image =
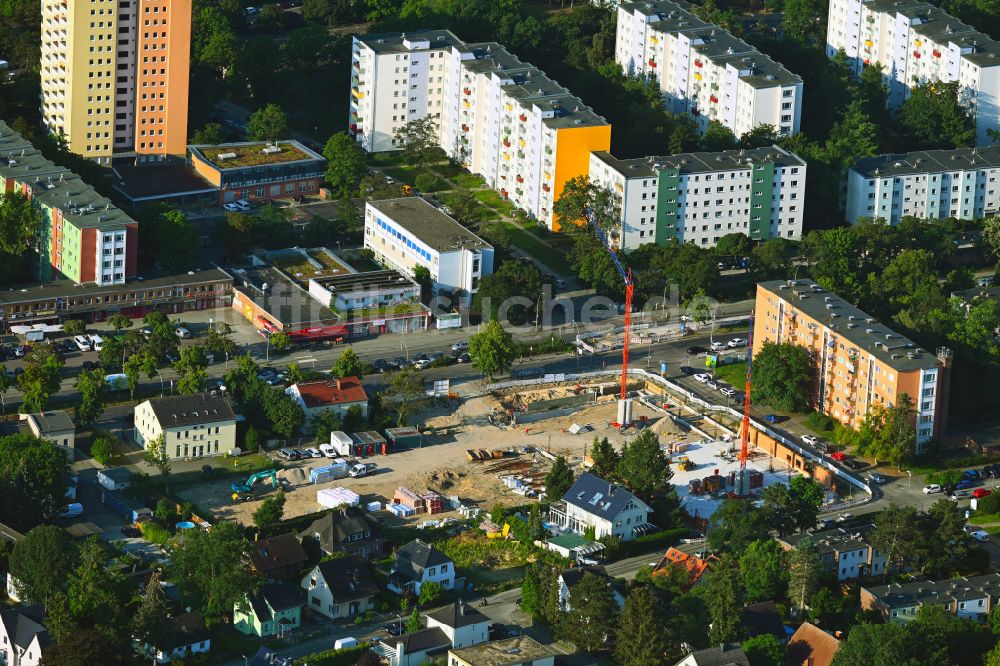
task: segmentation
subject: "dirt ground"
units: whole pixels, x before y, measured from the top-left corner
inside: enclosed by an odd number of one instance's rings
[[[499,477],[520,471],[538,483],[550,464],[549,458],[541,453],[509,453],[503,460],[469,461],[466,451],[470,449],[517,451],[526,446],[563,456],[572,464],[579,464],[594,437],[608,437],[618,448],[638,431],[631,429],[624,436],[608,424],[616,418],[616,403],[612,397],[574,412],[515,427],[502,428],[490,424],[487,415],[500,405],[495,397],[488,396],[465,400],[454,408],[439,408],[424,415],[422,428],[425,432],[423,447],[368,459],[379,466],[378,474],[360,479],[345,479],[314,485],[309,483],[309,469],[328,465],[328,460],[314,459],[284,464],[278,475],[292,485],[286,496],[285,517],[295,517],[322,509],[316,500],[316,492],[322,488],[345,487],[359,494],[363,504],[374,501],[385,503],[391,499],[397,487],[404,486],[418,493],[430,489],[446,498],[457,495],[463,504],[478,506],[486,510],[498,502],[505,505],[523,504],[527,499],[504,486]],[[270,491],[261,493],[258,500],[244,503],[232,503],[229,486],[231,479],[204,482],[184,489],[179,493],[219,519],[234,519],[246,524],[252,524],[252,514]],[[646,416],[652,429],[662,434],[664,442],[678,431],[672,421],[635,402],[634,414],[637,419]],[[574,423],[589,428],[575,436],[567,431]],[[408,521],[419,523],[429,519],[426,514],[419,514]],[[432,518],[460,517],[456,510]],[[389,523],[398,522],[387,512],[383,512]],[[515,469],[521,461],[523,470]]]

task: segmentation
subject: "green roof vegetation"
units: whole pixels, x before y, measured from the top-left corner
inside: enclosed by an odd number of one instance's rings
[[[325,252],[317,250],[307,251],[308,257],[321,264],[322,268],[317,268],[305,257],[298,253],[276,258],[272,260],[273,265],[280,269],[290,276],[295,279],[307,280],[311,278],[345,274],[350,272],[349,268]]]
[[[310,159],[312,157],[291,143],[284,143],[268,144],[264,142],[213,146],[202,146],[197,148],[206,161],[221,169],[268,165]],[[276,152],[266,153],[262,151],[270,145],[276,145],[280,150]],[[236,158],[221,159],[220,155],[232,154],[236,154]]]

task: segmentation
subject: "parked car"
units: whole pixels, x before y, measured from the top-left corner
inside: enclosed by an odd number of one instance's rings
[[[830,454],[830,458],[834,460],[839,462],[843,462],[847,456],[842,452],[835,452]]]
[[[389,368],[389,363],[386,359],[379,359],[373,360],[372,365],[373,370],[380,373],[386,372]]]
[[[73,338],[74,342],[79,350],[87,352],[91,351],[91,344],[89,339],[85,336],[81,335],[78,335]]]
[[[465,341],[461,341],[455,343],[451,345],[450,350],[456,352],[460,352],[467,351],[469,347],[469,343]]]
[[[240,208],[234,203],[226,203],[222,206],[226,212],[239,212]]]
[[[846,512],[838,515],[836,519],[837,521],[842,523],[847,521],[853,518],[853,513]]]
[[[97,362],[88,360],[83,362],[82,367],[84,371],[90,371],[98,369],[101,365]]]
[[[13,348],[13,353],[16,358],[22,358],[27,354],[26,349],[24,345],[20,345]]]
[[[785,417],[780,416],[772,414],[764,415],[764,420],[769,423],[774,424],[778,423],[784,420]]]
[[[736,390],[730,387],[723,386],[719,389],[722,394],[728,397],[732,397],[736,395]]]
[[[424,358],[418,360],[414,362],[413,366],[417,369],[424,369],[430,366],[431,362],[428,358]]]
[[[735,348],[747,346],[748,343],[746,339],[736,337],[728,341],[727,346],[730,348]]]
[[[707,383],[711,380],[711,376],[707,374],[701,373],[693,375],[693,379],[701,383]]]
[[[923,489],[923,494],[936,494],[942,492],[942,487],[938,484],[927,484]]]
[[[265,368],[258,373],[257,378],[258,380],[265,381],[272,379],[277,376],[277,372],[270,368]]]
[[[698,355],[706,353],[708,351],[705,347],[697,345],[693,345],[686,348],[686,353],[690,355]]]
[[[471,356],[467,353],[461,353],[455,357],[457,363],[467,363],[471,361]]]
[[[816,446],[820,441],[818,437],[811,435],[806,434],[801,436],[800,439],[803,442],[812,446]]]
[[[976,481],[967,478],[961,480],[955,484],[955,489],[966,489],[974,487],[976,485]]]
[[[711,344],[711,351],[721,351],[726,349],[726,344],[720,341],[713,341]]]
[[[871,472],[867,475],[867,479],[872,482],[878,484],[883,484],[888,481],[888,477],[875,472]]]
[[[706,382],[706,386],[711,389],[716,390],[720,389],[720,386],[716,381],[710,380]]]
[[[979,499],[990,495],[992,491],[985,488],[978,488],[972,491],[972,497]]]
[[[972,469],[970,470],[964,470],[962,477],[972,479],[977,479],[981,478],[981,474],[979,470]]]
[[[967,490],[956,490],[949,494],[950,499],[954,501],[958,501],[972,497],[971,491]]]
[[[972,532],[971,536],[978,541],[983,542],[989,542],[990,538],[989,534],[983,530],[977,530],[979,531]]]
[[[311,457],[316,458],[324,457],[323,453],[318,448],[314,447],[310,447],[303,450],[311,456]]]
[[[175,327],[175,335],[180,338],[187,339],[192,337],[191,331],[185,327],[181,326]]]
[[[680,366],[680,370],[682,374],[690,376],[691,375],[696,374],[697,371],[693,368],[689,366]]]
[[[324,443],[319,446],[320,450],[325,457],[332,458],[337,457],[338,453],[336,449],[332,445],[328,443]]]

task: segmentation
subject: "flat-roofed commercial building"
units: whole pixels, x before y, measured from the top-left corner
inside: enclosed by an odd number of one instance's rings
[[[195,172],[218,189],[218,200],[219,204],[244,199],[249,201],[284,198],[317,193],[324,174],[326,158],[293,139],[271,143],[251,142],[221,144],[216,146],[202,145],[188,146],[191,163]]]
[[[1000,189],[996,180],[1000,172],[1000,145],[982,148],[917,151],[904,154],[887,154],[859,160],[848,172],[847,185],[846,220],[852,224],[863,218],[879,218],[895,226],[905,217],[932,219],[955,218],[969,220],[981,219],[1000,211]]]
[[[466,305],[478,288],[481,278],[493,273],[493,247],[440,210],[417,196],[367,202],[365,212],[365,230],[364,247],[374,253],[377,261],[392,267],[412,279],[417,265],[427,268],[433,281],[434,294],[447,290]]]
[[[395,133],[409,122],[428,117],[435,121],[437,142],[447,154],[474,173],[481,174],[489,186],[553,230],[559,228],[551,209],[569,179],[587,174],[590,151],[610,148],[611,126],[584,103],[537,68],[518,59],[497,42],[467,44],[447,30],[420,30],[403,33],[356,36],[353,45],[351,103],[349,129],[364,149],[371,152],[401,149]]]
[[[742,233],[757,241],[775,238],[800,239],[802,234],[806,164],[800,157],[777,146],[709,153],[692,153],[620,160],[603,151],[591,153],[590,181],[610,190],[617,199],[620,225],[616,231],[623,249],[631,250],[647,243],[663,243],[672,239],[711,248],[725,234]]]
[[[797,133],[800,127],[803,79],[718,26],[701,20],[690,11],[690,5],[682,0],[642,0],[637,2],[623,2],[618,5],[615,54],[616,60],[626,74],[654,79],[661,90],[667,109],[675,113],[688,113],[703,131],[711,121],[720,122],[739,138],[759,125],[768,124],[781,136]]]
[[[909,396],[914,408],[913,421],[916,434],[916,451],[920,452],[929,440],[941,437],[945,432],[951,372],[951,354],[946,348],[931,354],[903,336],[875,321],[872,317],[810,280],[780,280],[758,283],[755,307],[753,353],[758,353],[765,342],[796,344],[809,350],[816,379],[811,401],[816,409],[855,429],[860,427],[866,415],[878,405],[888,408],[896,405],[903,394]]]

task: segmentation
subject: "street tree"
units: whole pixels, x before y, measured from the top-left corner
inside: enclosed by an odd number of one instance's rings
[[[621,459],[617,467],[619,479],[624,486],[645,502],[651,503],[654,498],[666,494],[671,488],[670,480],[673,474],[668,460],[659,445],[659,438],[657,432],[651,429],[644,429],[639,435],[623,445]]]
[[[502,327],[498,321],[493,319],[484,327],[482,331],[471,336],[469,340],[469,354],[474,364],[483,374],[488,382],[492,382],[494,376],[510,371],[515,355],[515,347],[512,335]]]
[[[289,137],[289,130],[287,117],[279,105],[270,103],[265,106],[256,110],[249,117],[247,130],[249,138],[253,141],[275,141]]]
[[[124,364],[123,369],[130,392],[130,399],[134,399],[135,390],[137,390],[140,378],[144,374],[149,378],[156,375],[158,368],[156,357],[149,350],[144,350],[141,352],[133,354],[127,356]]]
[[[5,401],[4,397],[11,387],[11,375],[8,374],[8,370],[5,364],[0,364],[0,402],[3,406],[3,410],[5,411]]]
[[[271,333],[268,337],[268,341],[271,347],[277,352],[281,352],[287,349],[291,342],[287,334],[279,331]]]
[[[769,531],[766,514],[756,508],[749,499],[726,499],[711,516],[708,537],[709,542],[713,549],[733,553],[742,553],[752,541],[766,539]]]
[[[901,507],[891,503],[878,514],[875,520],[875,526],[869,537],[873,547],[877,548],[885,555],[886,563],[884,574],[887,578],[893,568],[900,568],[919,553],[923,536],[919,528],[919,518],[916,509],[910,506]]]
[[[742,257],[750,254],[754,245],[746,234],[739,232],[726,234],[719,238],[714,249],[715,253],[721,257]]]
[[[332,135],[325,144],[322,155],[327,158],[326,180],[337,198],[347,197],[356,192],[361,179],[366,174],[366,155],[357,142],[343,132],[339,132]]]
[[[607,437],[599,438],[595,436],[590,451],[590,455],[593,460],[593,464],[590,469],[591,473],[604,480],[613,481],[618,478],[618,467],[621,460],[621,455],[610,442]]]
[[[351,347],[348,347],[343,350],[332,368],[332,374],[338,378],[355,377],[362,379],[364,374],[365,364]]]
[[[225,131],[220,123],[211,122],[205,124],[203,127],[195,132],[191,139],[192,145],[207,145],[214,146],[223,143],[226,139]]]
[[[517,324],[527,324],[529,312],[539,306],[542,293],[542,275],[537,267],[516,261],[504,261],[493,274],[482,278],[478,290],[474,297],[474,306],[486,320],[495,320],[504,314],[507,321]]]
[[[251,570],[247,556],[251,544],[245,539],[243,526],[233,521],[223,521],[216,524],[212,530],[191,530],[182,544],[171,552],[171,562],[169,568],[172,580],[176,580],[185,598],[194,601],[193,605],[209,617],[220,618],[232,612],[234,607],[244,607],[247,596],[255,591],[259,583],[257,578]]]
[[[964,530],[965,520],[963,513],[950,499],[942,498],[934,503],[921,517],[921,530],[924,536],[920,556],[922,567],[925,571],[947,575],[953,563],[962,561],[972,550],[971,536]],[[985,498],[981,498],[978,508],[979,512],[985,513],[982,503]]]
[[[146,442],[145,450],[143,460],[146,464],[156,469],[161,475],[164,487],[165,494],[168,488],[169,476],[171,472],[171,460],[169,456],[163,435],[162,434]]]
[[[253,512],[252,517],[254,523],[258,528],[261,539],[270,535],[272,530],[282,519],[286,498],[284,492],[280,490],[272,496],[265,499],[257,509]]]
[[[68,319],[63,322],[63,331],[68,335],[75,336],[84,334],[86,329],[86,325],[84,321],[79,319]]]
[[[787,576],[783,550],[776,540],[752,541],[739,557],[739,566],[748,602],[766,601],[782,597],[785,591]]]
[[[594,653],[607,652],[614,645],[618,618],[618,608],[613,596],[608,579],[586,572],[581,579],[572,589],[570,595],[571,609],[561,619],[557,626],[557,635],[563,638],[570,639],[585,650]]]
[[[76,563],[75,556],[69,536],[62,528],[54,525],[40,525],[28,531],[24,538],[15,544],[8,563],[9,573],[13,577],[19,598],[31,603],[46,603],[51,599],[64,593],[69,575]]]
[[[396,130],[394,136],[398,145],[402,145],[404,154],[408,163],[418,166],[422,166],[432,159],[433,149],[437,148],[437,122],[432,116],[428,115],[422,118],[405,123]]]
[[[0,249],[13,257],[19,257],[34,248],[40,230],[42,218],[41,210],[34,206],[28,198],[18,191],[9,191],[0,195]]]
[[[109,386],[101,369],[82,372],[77,378],[76,388],[79,399],[75,411],[77,424],[87,429],[102,415],[107,405]]]
[[[615,640],[614,655],[616,662],[622,666],[658,666],[674,662],[667,659],[668,647],[665,629],[667,624],[656,602],[656,596],[649,586],[642,585],[634,587],[628,595],[618,625],[619,629]]]
[[[573,470],[568,465],[565,458],[561,455],[556,457],[550,469],[544,477],[544,481],[546,496],[550,498],[554,501],[562,498],[573,484],[574,480]]]
[[[206,350],[219,355],[231,358],[235,356],[238,352],[238,345],[232,338],[232,329],[227,323],[220,323],[213,326],[208,330],[203,343]]]
[[[0,437],[0,522],[22,532],[26,531],[44,521],[55,519],[63,510],[67,503],[66,495],[70,471],[65,452],[51,441],[41,440],[26,432]]]
[[[129,328],[133,325],[132,319],[119,313],[117,313],[110,316],[107,320],[107,322],[117,333],[124,329]]]
[[[803,411],[807,409],[812,366],[806,349],[798,345],[765,341],[758,352],[754,353],[753,366],[753,380],[751,390],[751,399],[754,404],[767,406],[784,411]]]
[[[804,44],[812,44],[824,36],[823,29],[826,12],[820,1],[816,0],[786,0],[783,11],[781,26],[784,36],[796,40]]]
[[[788,555],[788,596],[796,604],[799,609],[805,609],[809,603],[813,595],[819,587],[823,572],[822,562],[815,544],[809,536],[799,541],[796,547]]]
[[[58,392],[61,386],[61,369],[63,365],[63,361],[61,357],[51,352],[48,345],[35,347],[28,357],[24,373],[17,377],[18,386],[22,393],[22,409],[27,413],[46,411],[52,395]]]
[[[460,186],[453,191],[448,198],[448,203],[452,216],[459,222],[464,225],[469,226],[475,222],[482,208],[474,193],[469,188]]]
[[[706,574],[705,593],[704,597],[712,622],[709,634],[712,644],[718,644],[739,641],[742,637],[742,608],[744,604],[744,591],[738,563],[735,556],[729,553],[724,553],[718,563],[710,568]]]
[[[418,606],[414,606],[405,627],[407,634],[421,630],[421,622],[419,610]]]

